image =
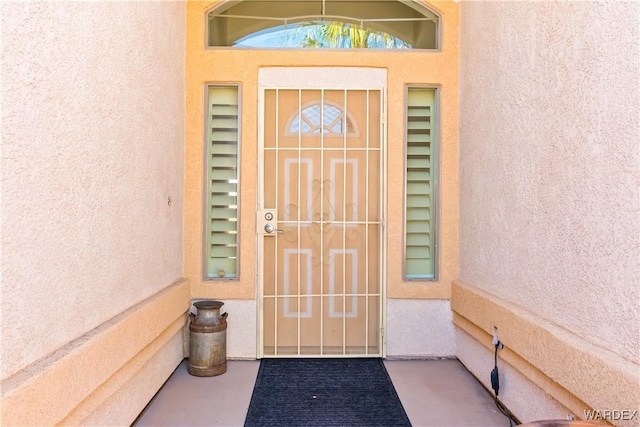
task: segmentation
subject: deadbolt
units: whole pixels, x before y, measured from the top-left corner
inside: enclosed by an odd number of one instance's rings
[[[272,212],[269,212],[265,213],[265,218],[268,222],[269,221],[273,220],[274,216]]]

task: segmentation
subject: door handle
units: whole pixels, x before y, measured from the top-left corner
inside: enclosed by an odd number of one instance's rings
[[[269,234],[276,233],[282,233],[285,231],[278,229],[276,229],[274,225],[270,223],[267,223],[264,227],[264,231]]]

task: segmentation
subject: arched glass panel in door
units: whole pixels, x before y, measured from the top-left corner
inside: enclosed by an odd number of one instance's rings
[[[300,112],[294,115],[289,122],[286,133],[289,135],[320,135],[321,133],[327,136],[342,136],[347,131],[348,136],[357,136],[357,130],[353,120],[348,114],[344,114],[343,109],[339,106],[326,103],[313,103],[313,104],[302,107]]]

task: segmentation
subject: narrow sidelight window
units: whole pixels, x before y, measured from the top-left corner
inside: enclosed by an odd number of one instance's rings
[[[206,176],[205,231],[205,274],[207,279],[236,279],[238,275],[238,217],[239,149],[239,86],[218,86],[210,85],[208,91]]]
[[[432,280],[436,278],[436,238],[435,234],[436,228],[435,220],[436,206],[436,158],[435,119],[436,89],[421,87],[408,87],[407,92],[405,167],[405,227],[404,274],[405,280]]]

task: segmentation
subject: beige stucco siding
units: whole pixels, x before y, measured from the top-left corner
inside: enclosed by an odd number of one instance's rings
[[[463,4],[461,32],[461,198],[461,279],[530,309],[601,346],[609,348],[636,362],[640,362],[640,304],[640,244],[639,151],[640,130],[638,126],[640,90],[638,4],[610,2],[472,2]]]
[[[58,423],[79,400],[85,398],[149,344],[172,354],[182,347],[180,335],[189,298],[180,290],[168,302],[158,295],[183,276],[182,261],[185,41],[185,3],[177,2],[2,2],[2,206],[1,373],[3,388],[3,423]],[[43,407],[35,413],[14,404],[37,405],[39,393],[45,393],[50,411]],[[145,362],[129,365],[127,384],[136,387],[136,372]],[[143,323],[134,327],[126,319],[144,309]],[[147,397],[157,391],[157,383],[143,387]],[[33,379],[38,379],[36,394],[26,393]],[[126,403],[136,411],[140,411],[140,398]],[[65,393],[55,393],[61,384],[73,386]],[[158,360],[151,353],[138,360]],[[107,359],[109,369],[97,369]],[[95,360],[77,365],[91,355]],[[171,335],[156,343],[162,333]],[[178,288],[189,289],[185,281]],[[113,382],[110,393],[118,389]]]
[[[560,384],[590,405],[622,405],[639,396],[640,330],[640,220],[640,162],[638,117],[640,112],[639,24],[640,4],[633,2],[530,2],[461,2],[460,45],[461,74],[460,87],[460,277],[469,293],[459,293],[463,301],[452,300],[452,307],[490,333],[492,321],[506,332],[523,319],[525,312],[538,319],[534,336],[517,330],[503,338],[507,347],[516,348],[521,345],[508,339],[530,339],[520,355],[548,375],[561,374],[542,360],[553,347],[546,334],[556,327],[571,334],[562,352],[565,356],[575,351],[599,354],[600,363],[619,367],[610,375],[595,380],[588,372],[592,363],[571,364],[572,375],[596,382],[584,388],[566,377]],[[508,311],[519,319],[508,320],[477,311],[492,305],[514,304],[518,309]],[[491,304],[465,305],[466,295],[484,296]],[[623,390],[621,377],[635,372],[636,382]],[[509,401],[508,393],[505,398],[515,412],[524,402]],[[459,347],[460,359],[475,357]],[[490,367],[476,375],[487,377]],[[560,365],[565,358],[550,358]]]
[[[2,293],[2,378],[7,376],[153,294],[182,276],[182,181],[184,86],[184,21],[176,18],[185,12],[181,3],[60,3],[18,3],[2,5],[3,76],[2,93],[3,116]]]

